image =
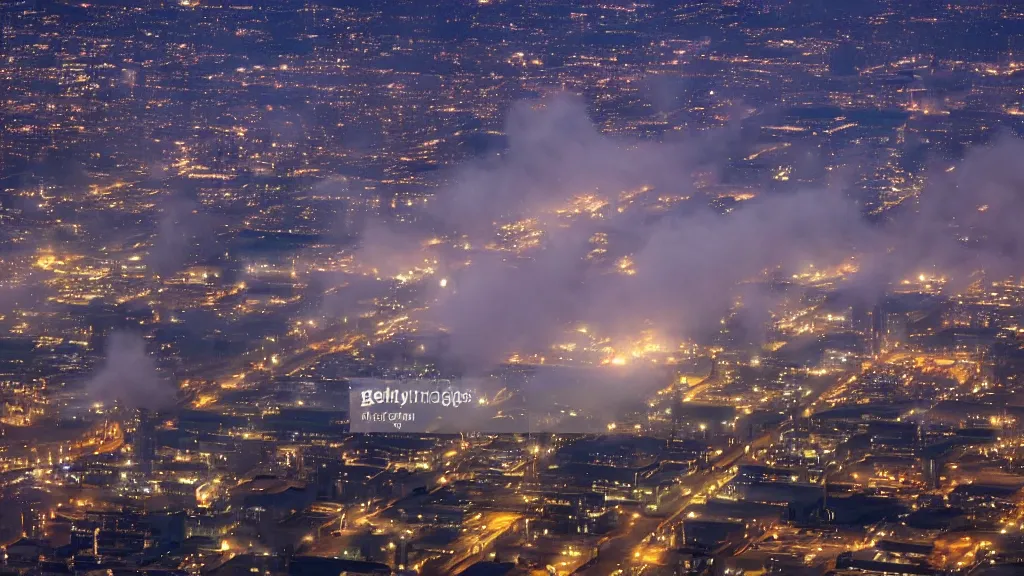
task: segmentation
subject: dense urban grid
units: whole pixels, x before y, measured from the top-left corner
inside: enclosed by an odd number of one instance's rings
[[[0,575],[362,575],[1024,575],[1024,116],[1024,5],[996,0],[653,0],[648,2],[529,0],[4,0],[0,13]]]

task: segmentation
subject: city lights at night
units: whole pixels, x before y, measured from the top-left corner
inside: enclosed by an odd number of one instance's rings
[[[0,13],[0,575],[334,576],[351,574],[448,576],[999,576],[1024,573],[1024,7],[1004,1],[683,0],[672,2],[521,0],[377,1],[286,0],[4,0]]]

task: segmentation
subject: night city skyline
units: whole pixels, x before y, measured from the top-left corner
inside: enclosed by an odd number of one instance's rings
[[[1024,574],[1024,34],[1024,5],[1005,1],[833,0],[556,1],[552,0],[4,0],[0,9],[0,575],[292,576],[356,574],[542,576],[994,576]]]

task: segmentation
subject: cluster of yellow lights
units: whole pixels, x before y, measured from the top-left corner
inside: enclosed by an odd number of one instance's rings
[[[217,400],[217,396],[205,394],[199,396],[193,403],[193,408],[203,408],[215,404]]]
[[[932,276],[924,274],[919,274],[916,278],[916,282],[921,283],[933,283],[942,284],[946,282],[946,278],[942,276]],[[907,285],[914,283],[914,281],[910,279],[906,279],[902,281],[902,284]]]
[[[738,202],[750,200],[756,198],[756,194],[752,192],[746,191],[738,192],[740,191],[732,191],[730,192],[722,193],[717,196],[720,199],[728,198]]]
[[[415,282],[423,279],[436,273],[436,269],[437,261],[435,260],[424,259],[422,266],[415,266],[408,270],[395,275],[393,279],[400,283],[406,283]],[[380,272],[376,269],[373,269],[374,276]]]
[[[622,366],[636,361],[649,359],[655,360],[652,356],[665,352],[665,348],[657,339],[652,331],[646,329],[637,338],[627,341],[622,347],[606,346],[601,349],[604,356],[601,365]]]
[[[608,234],[601,232],[599,232],[592,235],[589,240],[590,244],[593,246],[586,257],[589,260],[595,260],[603,256],[607,253],[608,239]]]
[[[105,186],[94,184],[89,186],[89,194],[95,196],[107,196],[129,185],[123,181],[118,181]]]
[[[531,218],[505,224],[498,227],[496,241],[487,244],[486,248],[490,250],[509,251],[521,251],[534,249],[540,246],[544,233],[537,220]]]
[[[808,266],[808,269],[800,273],[792,275],[793,279],[799,282],[815,284],[813,283],[828,282],[838,280],[855,273],[859,270],[859,266],[853,258],[852,258],[836,266],[820,268],[814,266],[813,264]]]
[[[625,191],[619,194],[619,202],[628,202],[639,196],[648,192],[653,189],[651,186],[645,185],[639,188]]]
[[[674,363],[677,359],[673,357],[664,358],[661,356],[671,350],[650,330],[646,330],[631,338],[615,339],[597,336],[587,326],[580,326],[572,330],[576,334],[559,343],[552,345],[547,355],[519,353],[515,353],[508,357],[506,362],[512,364],[575,363],[608,366],[622,366],[640,361]]]
[[[48,271],[56,271],[67,265],[71,262],[82,259],[81,257],[69,255],[67,256],[58,256],[49,252],[45,252],[38,257],[34,265],[40,269]]]
[[[581,194],[571,199],[567,207],[559,208],[555,210],[556,215],[571,217],[575,216],[586,215],[597,218],[601,217],[600,211],[609,204],[608,200],[594,194]]]
[[[628,256],[624,256],[616,262],[616,268],[618,273],[631,276],[636,274],[636,271],[632,257]]]

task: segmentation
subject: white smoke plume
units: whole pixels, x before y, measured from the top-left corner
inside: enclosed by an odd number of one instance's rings
[[[892,282],[923,269],[938,270],[951,279],[968,278],[980,267],[993,274],[1019,274],[1024,235],[1012,220],[1024,210],[1024,166],[1012,160],[1024,152],[1023,142],[1011,138],[974,151],[953,171],[937,173],[920,196],[919,210],[907,210],[888,224],[871,224],[838,184],[796,192],[762,191],[726,215],[711,209],[696,183],[699,174],[716,174],[726,161],[715,156],[727,148],[721,134],[660,143],[607,136],[594,127],[582,102],[562,95],[516,105],[508,117],[508,149],[498,156],[469,163],[456,173],[453,186],[437,194],[431,216],[450,236],[474,248],[442,261],[441,268],[453,270],[445,288],[435,285],[429,316],[451,334],[451,351],[469,364],[484,369],[522,348],[545,349],[569,326],[586,323],[608,333],[635,331],[645,326],[672,337],[693,335],[712,328],[739,296],[738,285],[746,280],[788,276],[813,264],[833,264],[856,257],[862,273],[850,279],[850,286],[872,299]],[[633,274],[611,274],[587,260],[595,234],[601,233],[628,247]],[[478,249],[494,241],[497,226],[528,219],[540,235],[538,246],[517,253]],[[651,200],[643,194],[693,198],[680,210],[670,208],[654,214],[633,208],[633,203]],[[388,236],[382,248],[367,247],[362,255],[420,252],[416,240],[396,247],[397,237]],[[557,214],[583,195],[590,195],[600,210]],[[626,199],[621,193],[639,188],[650,191]],[[469,260],[469,265],[451,266],[453,259]],[[739,132],[729,129],[724,138],[736,138]]]
[[[161,376],[154,358],[147,352],[145,342],[139,334],[130,332],[113,332],[106,343],[106,356],[98,371],[86,382],[86,389],[93,401],[109,404],[117,403],[123,407],[133,409],[139,408],[158,410],[173,406],[175,399],[175,390],[173,384]]]

